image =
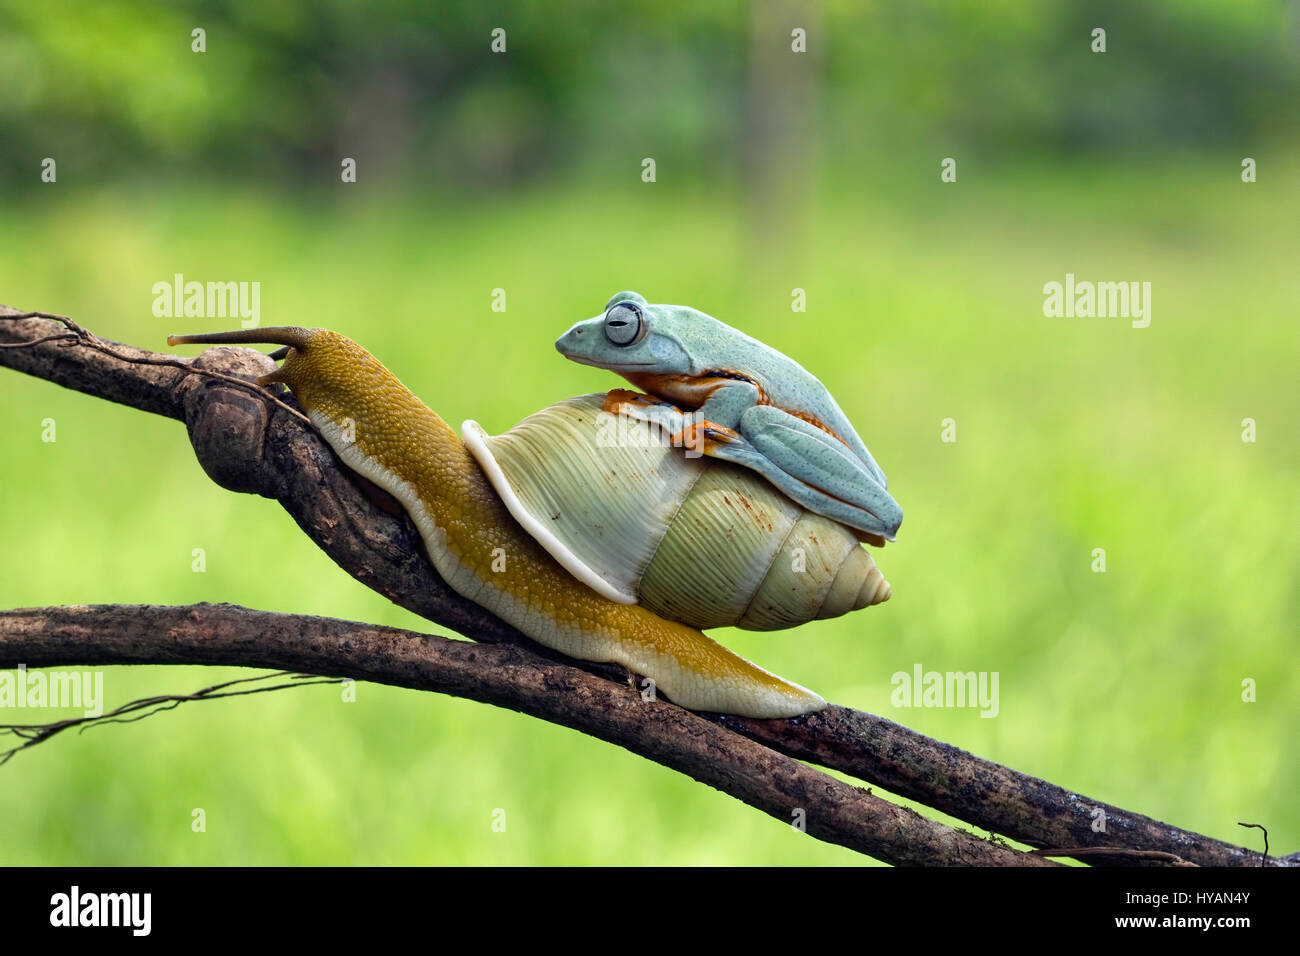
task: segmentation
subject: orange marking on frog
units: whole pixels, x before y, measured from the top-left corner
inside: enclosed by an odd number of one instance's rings
[[[697,377],[674,374],[626,372],[622,375],[629,381],[646,392],[674,402],[685,408],[694,409],[701,407],[716,390],[736,381],[746,381],[754,385],[759,392],[756,404],[781,407],[770,401],[758,383],[740,373],[727,370],[710,370]],[[782,409],[789,414],[810,424],[834,438],[850,449],[851,445],[824,422],[810,412]]]
[[[616,414],[622,411],[624,405],[636,405],[649,406],[658,404],[658,400],[652,396],[627,389],[617,388],[608,392],[603,402],[603,410],[608,413]]]

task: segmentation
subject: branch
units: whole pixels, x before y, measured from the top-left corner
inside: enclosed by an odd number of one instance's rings
[[[1201,866],[1260,866],[1265,854],[1202,835],[1088,797],[977,756],[877,716],[836,704],[799,722],[755,720],[730,716],[721,717],[724,724],[786,755],[841,771],[982,828],[1039,848],[1073,848],[1077,851],[1054,849],[1051,855],[1069,855],[1096,865],[1157,865],[1179,859]],[[1266,860],[1268,865],[1300,865],[1300,854]],[[1105,832],[1092,831],[1097,819],[1105,820]],[[1101,853],[1102,847],[1117,850],[1112,856]]]
[[[233,606],[202,604],[188,607],[96,606],[25,609],[0,613],[0,667],[130,664],[187,664],[259,667],[329,675],[342,673],[378,683],[455,695],[525,713],[611,742],[722,790],[788,824],[801,809],[808,834],[901,865],[1052,865],[1049,861],[958,831],[840,781],[734,733],[712,721],[664,701],[644,701],[636,690],[512,645],[488,646],[327,618],[261,612]]]
[[[347,572],[401,606],[478,641],[510,645],[541,660],[557,673],[581,669],[618,678],[618,670],[560,659],[446,586],[429,563],[414,525],[387,495],[341,465],[329,448],[287,404],[248,380],[274,367],[268,358],[250,349],[214,348],[189,361],[101,341],[66,319],[34,317],[0,306],[0,364],[126,405],[185,421],[196,455],[209,476],[224,488],[276,498],[320,547]],[[985,760],[872,715],[836,705],[823,712],[788,722],[719,717],[714,721],[751,739],[771,759],[774,753],[839,770],[988,830],[1041,849],[1055,848],[1096,865],[1168,864],[1175,858],[1200,865],[1260,865],[1265,858],[1257,852],[1200,835],[1104,803]],[[1094,808],[1105,812],[1106,832],[1094,833]],[[1266,859],[1269,865],[1300,865],[1294,856]],[[316,673],[336,673],[342,660],[335,659]],[[667,751],[651,758],[671,765]],[[610,740],[595,727],[587,732]]]

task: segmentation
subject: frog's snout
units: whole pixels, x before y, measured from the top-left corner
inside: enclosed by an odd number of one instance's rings
[[[576,324],[556,340],[555,347],[564,356],[572,358],[578,355],[585,355],[589,353],[592,347],[591,338],[586,327],[589,323],[581,322]]]
[[[567,356],[573,348],[574,340],[582,334],[582,330],[576,327],[571,329],[562,335],[556,340],[555,345],[556,350],[562,354]]]

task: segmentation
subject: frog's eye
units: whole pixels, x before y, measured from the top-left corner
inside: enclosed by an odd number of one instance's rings
[[[607,339],[616,346],[625,347],[636,343],[644,336],[646,325],[642,310],[636,303],[624,300],[618,303],[606,313],[604,328]]]

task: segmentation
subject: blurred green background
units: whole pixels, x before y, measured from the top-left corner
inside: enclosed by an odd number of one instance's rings
[[[870,445],[907,515],[897,543],[876,555],[895,592],[887,606],[784,633],[717,632],[723,642],[783,676],[1020,770],[1202,833],[1259,847],[1237,820],[1266,824],[1275,853],[1300,849],[1297,667],[1297,389],[1299,8],[1284,2],[780,4],[278,4],[24,3],[0,2],[0,303],[68,314],[102,336],[162,350],[167,333],[233,327],[232,320],[154,318],[152,284],[172,278],[261,282],[261,323],[329,326],[362,342],[444,417],[501,430],[549,401],[620,384],[612,375],[561,360],[552,341],[621,288],[701,308],[790,354],[823,379]],[[142,722],[58,737],[0,767],[0,863],[9,864],[850,864],[870,861],[816,841],[689,779],[577,733],[479,704],[365,684],[350,704],[332,686],[186,706]],[[221,491],[196,466],[182,427],[0,369],[0,605],[222,601],[442,632],[357,584],[320,553],[273,502]],[[1044,318],[1042,286],[1070,272],[1082,279],[1152,283],[1152,321]],[[891,707],[891,674],[922,668],[1000,673],[1000,713]],[[109,668],[107,704],[211,684],[235,670]],[[341,158],[357,159],[357,183],[340,183]],[[957,182],[939,182],[942,158],[957,159]],[[1107,29],[1107,53],[1090,52],[1092,28]],[[1258,183],[1241,182],[1242,158],[1258,161]],[[807,54],[790,51],[793,28],[807,30]],[[43,158],[57,160],[57,183],[40,182]],[[193,28],[206,29],[206,53],[190,52]],[[490,52],[492,29],[506,30],[506,53]],[[191,571],[192,549],[206,550],[206,573]],[[807,312],[791,311],[793,289],[806,290]],[[191,832],[193,809],[206,811],[206,833]],[[1106,549],[1106,573],[1092,572],[1094,548]],[[957,441],[941,442],[942,420],[955,420]],[[1244,418],[1256,420],[1257,442],[1242,442]],[[41,441],[44,419],[56,420],[57,442]]]

